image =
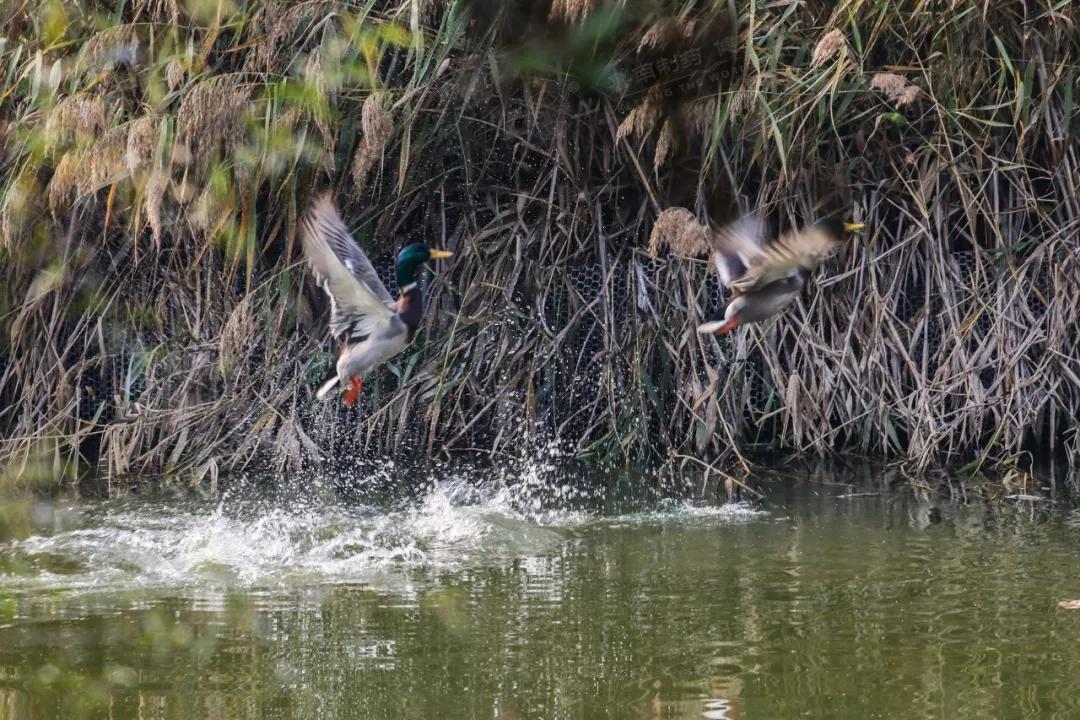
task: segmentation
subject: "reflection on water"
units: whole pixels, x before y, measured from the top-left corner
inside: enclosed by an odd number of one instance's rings
[[[902,493],[853,493],[846,487],[790,481],[755,508],[655,500],[626,507],[597,503],[550,503],[501,483],[478,490],[462,482],[441,482],[417,501],[386,507],[312,498],[269,504],[246,497],[211,503],[133,500],[38,507],[30,529],[0,545],[0,719],[73,717],[166,718],[498,717],[508,718],[1080,717],[1080,611],[1059,610],[1058,601],[1080,597],[1080,524],[1069,510],[1023,506],[930,506]]]

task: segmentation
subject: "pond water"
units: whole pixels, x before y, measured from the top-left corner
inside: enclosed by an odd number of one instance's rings
[[[691,499],[619,503],[539,502],[537,493],[454,480],[439,481],[409,501],[367,503],[328,493],[256,501],[242,492],[223,499],[139,498],[26,505],[27,524],[0,541],[0,719],[101,717],[118,718],[895,718],[1080,718],[1080,610],[1058,609],[1060,600],[1080,599],[1080,511],[1049,502],[961,505],[920,500],[908,491],[790,479],[771,482],[765,498],[752,504],[727,505]]]

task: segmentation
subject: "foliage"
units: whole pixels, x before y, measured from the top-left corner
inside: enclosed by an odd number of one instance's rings
[[[139,0],[121,4],[27,0],[5,6],[0,61],[0,337],[0,461],[17,462],[49,443],[62,464],[90,462],[111,476],[181,470],[198,483],[252,463],[282,466],[348,453],[410,455],[483,449],[504,454],[555,437],[572,442],[576,453],[621,463],[696,456],[722,461],[737,447],[774,445],[826,454],[842,448],[893,455],[916,462],[1009,460],[1028,447],[1079,457],[1078,267],[1077,8],[1068,2],[906,3],[854,0],[837,4],[579,2]],[[313,391],[332,349],[324,335],[325,304],[298,261],[296,223],[314,191],[334,187],[350,225],[374,257],[418,238],[457,252],[429,283],[430,310],[415,345],[369,383],[359,412],[314,403]],[[645,250],[657,215],[684,206],[702,220],[721,223],[741,207],[762,208],[780,230],[838,208],[868,226],[784,317],[717,342],[692,328],[721,299],[701,259],[651,259]]]

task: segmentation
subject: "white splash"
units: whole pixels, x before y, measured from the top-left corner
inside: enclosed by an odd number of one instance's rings
[[[646,511],[612,516],[581,509],[584,483],[560,482],[546,464],[533,464],[512,472],[485,472],[483,481],[478,483],[468,470],[444,471],[418,502],[394,510],[300,497],[284,506],[233,498],[215,504],[188,504],[159,499],[136,503],[102,503],[76,521],[76,525],[0,546],[0,569],[0,584],[15,590],[46,587],[71,590],[197,586],[205,590],[318,583],[383,582],[394,576],[394,584],[408,588],[410,574],[421,569],[449,570],[516,559],[526,561],[554,556],[567,541],[594,526],[675,522],[733,522],[757,517],[763,513],[746,505],[703,505],[682,501],[662,502]]]

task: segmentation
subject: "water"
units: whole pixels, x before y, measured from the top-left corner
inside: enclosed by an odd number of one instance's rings
[[[859,493],[846,486],[781,480],[753,506],[651,498],[633,503],[540,501],[542,494],[447,480],[409,500],[371,505],[316,493],[291,502],[248,493],[222,500],[154,499],[25,505],[27,521],[0,542],[0,719],[101,717],[118,718],[888,718],[1080,718],[1080,610],[1058,609],[1058,601],[1080,598],[1080,511],[1043,503],[960,505],[921,502],[905,491]]]

